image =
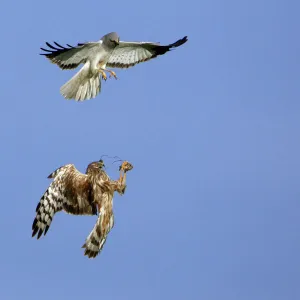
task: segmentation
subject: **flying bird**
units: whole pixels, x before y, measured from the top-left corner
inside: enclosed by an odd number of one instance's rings
[[[36,208],[36,216],[33,222],[32,229],[32,238],[37,234],[37,239],[46,234],[56,213],[63,210],[67,213],[75,215],[98,215],[97,221],[93,229],[86,239],[85,244],[81,247],[85,249],[84,254],[91,258],[96,257],[102,249],[106,241],[108,234],[113,227],[114,223],[113,204],[113,197],[115,191],[122,195],[125,193],[126,185],[126,173],[134,167],[129,162],[124,161],[120,167],[120,176],[118,180],[111,180],[104,170],[104,162],[101,160],[89,164],[85,175],[78,171],[73,164],[68,164],[59,168],[47,177],[54,180],[41,198]]]
[[[106,69],[106,67],[113,68],[126,68],[131,67],[139,63],[147,61],[160,55],[162,55],[174,48],[178,47],[187,42],[187,36],[169,45],[160,45],[159,43],[147,42],[128,42],[120,41],[118,33],[112,32],[102,37],[99,41],[95,42],[80,43],[74,47],[68,44],[66,48],[55,42],[53,46],[49,42],[45,42],[49,49],[41,48],[45,53],[40,54],[47,57],[51,62],[56,64],[62,69],[74,69],[83,63],[83,67],[66,83],[60,89],[61,94],[67,99],[74,99],[77,101],[82,101],[95,98],[101,89],[101,76],[105,81],[107,78],[105,71],[110,73],[110,77],[117,79],[116,72]]]

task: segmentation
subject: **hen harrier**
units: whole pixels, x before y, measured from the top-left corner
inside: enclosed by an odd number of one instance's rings
[[[104,36],[97,42],[80,43],[74,47],[67,44],[66,48],[54,42],[55,45],[45,42],[49,49],[40,48],[47,53],[40,54],[46,56],[51,62],[56,64],[62,69],[72,69],[77,68],[80,64],[84,64],[80,71],[76,74],[66,83],[60,89],[61,94],[67,99],[74,99],[77,101],[82,101],[95,98],[101,89],[101,75],[104,80],[108,79],[105,71],[110,72],[110,77],[112,76],[117,79],[116,73],[105,68],[107,67],[114,68],[126,68],[131,67],[139,63],[144,62],[163,54],[174,48],[179,47],[187,41],[187,36],[171,44],[162,46],[158,43],[146,42],[126,42],[120,41],[118,34],[114,32]]]
[[[48,176],[48,178],[53,178],[53,181],[42,197],[36,209],[36,215],[32,227],[32,238],[37,234],[37,239],[46,234],[50,226],[55,213],[62,210],[70,214],[79,215],[94,215],[99,214],[97,221],[93,229],[87,238],[83,248],[85,248],[84,254],[91,258],[95,258],[102,249],[108,234],[113,227],[114,223],[113,206],[113,196],[115,191],[122,195],[124,194],[126,186],[126,172],[134,168],[129,162],[124,161],[120,167],[120,178],[115,181],[110,179],[103,169],[105,163],[101,160],[89,164],[85,174],[80,173],[72,163],[61,167]]]

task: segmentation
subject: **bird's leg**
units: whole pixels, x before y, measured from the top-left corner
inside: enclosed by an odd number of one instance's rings
[[[122,182],[123,174],[123,170],[121,167],[120,172],[120,176],[118,181],[121,183]]]
[[[124,194],[125,193],[126,185],[126,172],[124,172],[123,177],[120,173],[119,185],[120,183],[120,189],[119,187],[121,194]]]
[[[110,77],[109,75],[110,78],[113,77],[116,79],[118,79],[115,72],[111,70],[106,69],[106,71],[110,73]]]
[[[121,180],[121,185],[125,187],[126,185],[126,174],[124,171],[124,173]]]
[[[126,172],[122,169],[124,168],[120,168],[120,175],[119,179],[115,180],[117,181],[114,181],[113,187],[114,185],[114,190],[118,192],[121,195],[123,195],[125,191],[126,187]]]
[[[107,76],[103,68],[100,67],[98,70],[98,71],[102,76],[103,80],[107,81],[105,80],[107,80]]]
[[[114,181],[113,187],[114,185],[114,190],[118,192],[118,193],[122,195],[125,193],[126,185],[126,176],[127,176],[126,172],[131,170],[133,167],[128,161],[124,161],[120,167],[119,169],[120,171],[120,176],[118,180]]]

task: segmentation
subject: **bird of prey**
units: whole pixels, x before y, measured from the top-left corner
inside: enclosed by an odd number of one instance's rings
[[[32,238],[37,234],[37,239],[46,234],[50,226],[55,213],[63,210],[67,213],[75,215],[98,215],[97,221],[93,229],[87,238],[85,243],[82,248],[86,248],[84,254],[91,258],[95,258],[102,249],[108,234],[113,227],[114,223],[113,206],[113,196],[115,191],[122,195],[125,193],[126,185],[126,172],[134,168],[129,162],[124,161],[120,167],[120,176],[118,180],[111,180],[103,169],[104,165],[103,159],[89,164],[85,174],[80,173],[73,164],[68,164],[59,168],[47,177],[54,179],[40,200],[36,208],[36,216],[33,222],[32,229]]]
[[[147,42],[127,42],[121,41],[117,33],[113,32],[102,37],[99,41],[95,42],[80,43],[74,47],[67,44],[67,48],[55,42],[53,46],[49,42],[45,42],[49,49],[41,48],[45,53],[40,54],[46,56],[51,62],[56,64],[62,69],[74,69],[83,63],[83,67],[66,83],[60,89],[61,94],[67,99],[74,99],[77,101],[82,101],[95,98],[101,89],[101,76],[105,81],[107,78],[105,71],[110,73],[110,77],[117,79],[116,73],[111,70],[106,69],[106,67],[113,68],[126,68],[131,67],[139,63],[144,62],[163,54],[174,48],[179,47],[187,41],[187,36],[169,45],[160,45],[159,43]]]

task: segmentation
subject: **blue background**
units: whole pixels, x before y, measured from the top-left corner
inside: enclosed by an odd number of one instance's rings
[[[0,12],[2,69],[1,74],[1,207],[0,218],[1,236],[0,265],[0,299],[160,299],[255,300],[300,299],[300,236],[299,172],[300,166],[299,114],[300,78],[299,1],[237,1],[231,0],[175,1],[60,1],[5,1]],[[83,173],[87,164],[104,154],[116,155],[133,163],[135,169],[128,174],[128,187],[124,197],[116,196],[114,201],[115,225],[100,256],[93,260],[86,259],[81,248],[97,218],[57,214],[46,237],[38,241],[31,238],[31,226],[39,199],[50,183],[46,176],[59,166],[72,162]],[[37,54],[46,41],[56,41],[62,44],[97,40],[110,31],[117,31],[123,40],[171,43],[188,34],[188,43],[166,55],[127,70],[116,70],[119,80],[111,79],[104,83],[102,93],[95,99],[81,103],[64,100],[58,89],[77,71],[62,71]],[[110,163],[107,170],[113,179],[118,176],[117,166]]]

